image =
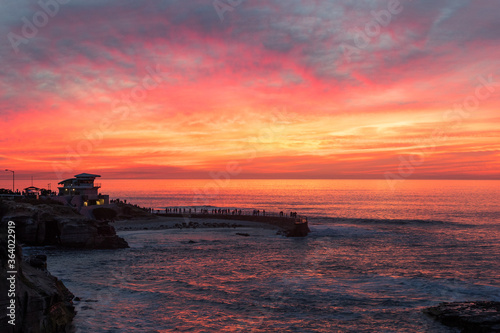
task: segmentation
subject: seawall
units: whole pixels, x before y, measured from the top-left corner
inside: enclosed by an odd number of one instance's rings
[[[157,214],[158,216],[183,218],[188,219],[192,218],[201,219],[217,219],[221,220],[244,221],[263,223],[276,226],[286,232],[287,236],[294,237],[301,237],[305,236],[310,232],[307,221],[300,223],[302,219],[274,216],[252,215],[224,214],[214,214],[186,213],[182,214],[178,213],[169,213],[165,214]]]

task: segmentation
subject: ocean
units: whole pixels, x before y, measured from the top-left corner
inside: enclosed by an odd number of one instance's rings
[[[28,248],[24,252],[44,251],[48,256],[48,267],[81,301],[76,303],[76,332],[455,332],[421,313],[423,308],[443,302],[457,301],[500,300],[500,181],[442,181],[406,180],[393,188],[384,180],[102,180],[102,192],[141,206],[163,209],[167,207],[207,207],[259,209],[271,212],[294,211],[309,217],[311,232],[306,238],[288,238],[277,235],[273,230],[252,228],[232,229],[201,229],[124,231],[119,233],[130,245],[130,249],[112,250],[65,250]],[[237,236],[236,232],[250,233],[249,237]]]
[[[222,180],[102,180],[102,192],[110,195],[111,198],[119,198],[141,206],[162,209],[169,207],[211,206],[216,207],[266,210],[267,212],[292,211],[311,217],[338,217],[360,219],[409,219],[480,224],[500,223],[500,181],[454,180],[406,180],[394,185],[384,180]]]

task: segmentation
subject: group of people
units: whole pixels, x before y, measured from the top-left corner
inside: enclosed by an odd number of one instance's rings
[[[127,202],[127,200],[126,199],[122,200],[121,201],[118,197],[117,199],[112,199],[108,202],[113,203],[122,203],[126,204]],[[133,205],[136,206],[138,205]]]
[[[290,218],[297,218],[297,212],[290,212]],[[280,217],[284,217],[285,215],[283,211],[280,211],[279,215]]]
[[[212,209],[212,214],[233,215],[242,215],[242,211],[241,210],[233,209],[235,210],[226,209],[222,209],[218,208],[220,209]]]
[[[233,210],[227,209],[220,209],[222,208],[216,209],[215,208],[210,210],[206,209],[201,209],[199,210],[199,214],[210,214],[217,215],[215,214],[224,215],[242,215],[242,210],[234,209]],[[183,208],[166,208],[165,211],[166,214],[172,213],[175,214],[189,214],[194,213],[194,214],[198,213],[198,212],[197,208],[187,208],[189,209]]]
[[[256,216],[260,216],[260,210],[253,210],[253,214],[251,215]],[[266,215],[266,211],[264,209],[262,212],[262,216],[265,216]]]
[[[183,209],[179,208],[166,208],[166,214],[170,213],[174,213],[178,214],[182,213],[186,213],[186,209],[184,207]],[[188,213],[190,213],[192,212],[191,208],[189,208],[188,211]],[[197,211],[196,207],[195,209],[194,207],[194,213],[198,212]],[[201,213],[201,210],[200,211]]]
[[[189,214],[193,213],[218,215],[246,215],[240,210],[236,209],[232,209],[212,208],[211,210],[207,209],[201,209],[197,210],[197,208],[181,208],[175,207],[177,208],[166,208],[165,211],[166,214]],[[266,216],[266,210],[258,210],[254,209],[252,213],[253,216]],[[297,218],[297,212],[290,212],[289,217],[292,218]],[[286,217],[287,215],[282,211],[279,212],[279,217]]]

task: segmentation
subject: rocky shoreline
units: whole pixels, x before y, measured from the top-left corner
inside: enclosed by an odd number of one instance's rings
[[[476,302],[458,302],[442,303],[436,306],[427,308],[423,310],[424,313],[434,318],[443,324],[452,327],[460,328],[462,333],[485,333],[500,332],[500,302],[484,301],[478,301]]]
[[[5,333],[48,333],[73,332],[72,319],[76,314],[72,300],[74,296],[64,285],[60,280],[50,274],[46,268],[46,256],[31,257],[24,260],[22,256],[22,248],[17,244],[15,248],[15,256],[17,273],[15,275],[15,307],[11,310],[6,310],[10,304],[10,299],[6,297],[11,287],[9,279],[13,275],[8,273],[7,264],[8,255],[7,248],[7,235],[2,223],[2,229],[0,239],[0,256],[2,265],[0,275],[0,308],[4,310],[0,311],[0,326]],[[16,325],[11,325],[13,320]]]
[[[26,200],[1,200],[0,205],[0,256],[2,265],[0,275],[0,308],[7,309],[9,305],[14,308],[0,312],[0,325],[2,332],[13,333],[48,333],[73,332],[72,320],[76,313],[72,301],[74,296],[64,285],[60,280],[50,274],[47,268],[45,255],[38,255],[27,258],[23,258],[21,245],[41,246],[50,245],[73,248],[92,249],[115,249],[128,247],[127,241],[116,235],[115,229],[106,221],[100,221],[85,217],[71,207],[49,200],[32,201]],[[15,233],[15,247],[8,244],[7,229],[8,221],[13,221]],[[8,259],[15,254],[15,272],[7,267]],[[10,293],[13,297],[5,297]]]
[[[16,236],[19,242],[26,245],[37,246],[52,245],[75,248],[98,249],[110,249],[125,248],[129,246],[124,239],[116,235],[114,227],[109,225],[108,221],[100,221],[83,216],[73,208],[58,203],[44,202],[42,201],[37,204],[7,200],[3,202],[4,216],[0,220],[3,224],[9,221],[14,221],[16,225]]]

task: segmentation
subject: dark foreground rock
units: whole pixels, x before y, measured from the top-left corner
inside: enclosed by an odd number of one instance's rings
[[[114,227],[109,225],[107,221],[98,221],[87,218],[70,207],[60,205],[48,204],[40,204],[34,205],[29,203],[10,201],[7,200],[3,202],[4,208],[4,217],[0,221],[5,223],[13,220],[16,224],[16,234],[17,238],[21,243],[34,246],[51,245],[58,245],[75,248],[102,249],[108,249],[125,248],[129,246],[124,239],[116,235]]]
[[[7,269],[8,251],[6,228],[5,224],[0,224],[0,256],[1,260],[0,277],[0,319],[1,332],[12,333],[50,333],[73,332],[72,321],[75,313],[72,301],[73,295],[60,280],[50,274],[46,269],[46,256],[39,256],[30,257],[26,262],[22,260],[21,246],[15,248],[17,274],[7,273],[11,269]],[[11,287],[15,286],[15,297],[8,297]],[[15,299],[15,309],[7,309],[11,304],[11,299]],[[15,277],[15,284],[11,284],[8,278]]]
[[[476,302],[462,302],[442,303],[437,306],[431,307],[423,310],[423,312],[434,318],[444,324],[448,326],[460,328],[462,333],[481,333],[500,332],[500,302],[482,301]]]
[[[309,226],[308,228],[308,223],[301,223],[299,224],[295,224],[293,228],[285,235],[288,237],[303,237],[307,236],[310,231]]]

